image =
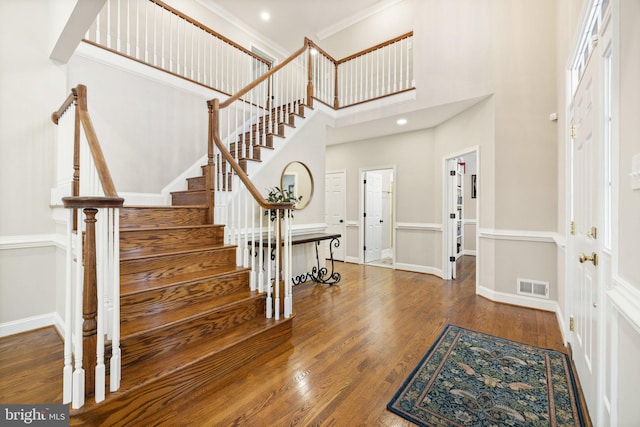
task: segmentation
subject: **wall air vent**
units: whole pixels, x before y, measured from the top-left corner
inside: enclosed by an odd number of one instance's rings
[[[549,282],[535,280],[517,278],[517,294],[549,299]]]

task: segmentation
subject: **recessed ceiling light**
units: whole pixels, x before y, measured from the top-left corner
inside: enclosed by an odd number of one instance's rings
[[[265,11],[264,11],[262,12],[261,12],[260,16],[263,21],[268,21],[270,20],[270,16],[269,12]]]
[[[407,119],[401,118],[402,119],[398,119],[396,123],[399,125],[405,125],[407,123]]]

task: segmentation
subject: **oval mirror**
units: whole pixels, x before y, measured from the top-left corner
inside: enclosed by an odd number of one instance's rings
[[[303,163],[295,161],[288,164],[283,170],[281,178],[281,188],[288,191],[296,198],[302,197],[299,201],[294,204],[294,208],[299,210],[305,208],[309,203],[312,197],[314,188],[314,184],[312,175],[308,167]]]

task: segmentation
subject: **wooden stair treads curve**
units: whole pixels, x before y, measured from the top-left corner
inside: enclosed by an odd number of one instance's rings
[[[231,381],[238,368],[253,363],[264,363],[267,358],[291,349],[292,318],[277,320],[265,318],[265,293],[249,290],[250,270],[236,265],[236,247],[224,244],[224,225],[207,223],[207,207],[200,198],[204,195],[204,177],[188,178],[188,191],[173,193],[173,206],[124,206],[120,212],[120,299],[122,372],[121,387],[117,392],[107,392],[105,401],[97,404],[89,397],[82,408],[71,411],[71,425],[150,425],[163,414],[162,410],[180,401],[181,397],[194,392],[219,387]]]
[[[250,162],[261,162],[263,150],[274,150],[274,138],[286,139],[286,128],[295,128],[295,117],[305,119],[305,108],[312,108],[303,104],[303,100],[295,102],[273,108],[255,124],[251,125],[251,130],[239,134],[236,140],[230,143],[228,149],[232,156],[236,159],[242,170],[246,173]],[[230,169],[227,165],[225,160],[216,163],[216,170],[224,176],[228,176],[229,179],[217,184],[219,190],[232,191]],[[188,186],[189,190],[205,187],[194,187]],[[185,195],[177,194],[178,200]]]

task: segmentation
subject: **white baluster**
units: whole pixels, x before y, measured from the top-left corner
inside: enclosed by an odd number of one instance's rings
[[[73,291],[72,280],[73,257],[72,253],[73,249],[73,218],[74,209],[68,209],[66,249],[66,265],[65,288],[65,318],[64,341],[64,357],[63,380],[63,404],[71,403],[72,399],[73,380],[72,357],[72,350],[73,324],[71,315],[72,295]]]
[[[107,219],[106,209],[98,209],[96,225],[96,275],[97,309],[96,354],[95,380],[94,384],[95,388],[94,395],[97,404],[105,399],[105,376],[104,353],[104,312],[105,306],[104,295],[105,267],[104,262],[106,251],[105,245],[107,233],[105,229]]]
[[[274,301],[274,305],[275,319],[278,320],[280,319],[280,285],[279,287],[281,270],[280,269],[281,263],[280,264],[281,257],[280,244],[280,240],[282,236],[281,223],[281,210],[277,208],[276,213],[275,228],[276,232],[275,241],[275,280],[273,284],[275,297]]]
[[[255,203],[252,202],[251,217],[251,234],[250,238],[251,246],[251,250],[249,254],[251,262],[250,284],[250,288],[253,292],[257,287],[257,277],[255,257],[257,248],[256,245],[255,219]],[[246,245],[248,249],[249,245]]]
[[[112,35],[111,30],[111,1],[107,1],[107,15],[106,36],[106,45],[109,49],[110,48],[112,43],[111,42]]]
[[[271,221],[271,213],[272,212],[268,211],[267,218],[267,239],[268,245],[266,249],[268,251],[265,255],[267,259],[266,280],[267,291],[266,306],[266,318],[273,318],[273,306],[272,293],[273,289],[272,282],[272,263],[271,254],[274,247],[274,243],[272,240],[272,231],[273,221]]]
[[[161,29],[160,33],[161,37],[161,50],[160,54],[161,58],[160,60],[162,69],[165,69],[165,25],[165,15],[166,9],[162,8],[160,10],[160,23]]]
[[[243,263],[243,267],[249,267],[249,248],[248,244],[249,234],[248,223],[249,210],[250,198],[249,191],[245,188],[244,205],[244,238],[242,243]]]
[[[258,291],[262,293],[265,291],[264,280],[264,246],[263,242],[264,238],[263,218],[265,212],[260,206],[258,210],[259,218],[259,232],[258,236],[259,242],[259,249],[257,250],[258,262],[258,279],[257,277],[258,285]]]
[[[112,348],[112,356],[110,362],[110,391],[115,392],[120,388],[121,372],[120,328],[120,261],[119,256],[120,252],[119,241],[119,208],[112,209],[113,215],[113,243],[112,247],[113,252],[110,258],[113,260],[112,275],[112,330],[111,334]]]
[[[284,306],[284,317],[288,319],[291,315],[292,296],[289,290],[291,285],[291,245],[290,247],[291,239],[291,210],[287,209],[285,212],[284,224],[285,222],[284,237],[284,260],[283,264],[284,280],[284,289],[285,293]]]
[[[117,9],[116,7],[117,15],[116,28],[117,32],[116,37],[116,50],[121,53],[121,5],[120,0],[117,0]]]
[[[131,15],[130,0],[127,0],[127,7],[126,16],[127,20],[126,27],[126,37],[127,41],[126,46],[126,53],[127,55],[131,55],[131,23],[130,21]]]

